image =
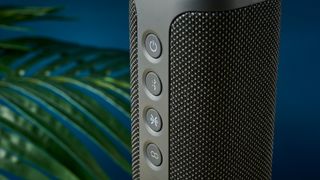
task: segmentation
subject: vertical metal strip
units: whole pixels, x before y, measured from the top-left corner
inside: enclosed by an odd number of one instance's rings
[[[130,27],[130,61],[131,81],[130,79],[131,85],[131,105],[132,127],[132,179],[139,179],[140,175],[139,160],[139,106],[138,83],[138,58],[137,25],[137,15],[136,8],[134,0],[130,0],[129,10],[130,22],[129,21]]]

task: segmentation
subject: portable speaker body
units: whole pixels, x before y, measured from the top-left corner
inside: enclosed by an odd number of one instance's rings
[[[279,41],[280,13],[280,0],[130,0],[131,77],[132,123],[132,166],[133,179],[271,179],[276,87]]]

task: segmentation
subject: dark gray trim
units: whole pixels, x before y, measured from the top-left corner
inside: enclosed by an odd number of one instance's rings
[[[171,0],[170,2],[166,2],[169,4],[167,5],[175,7],[175,11],[181,11],[183,12],[192,10],[193,11],[222,11],[239,8],[247,6],[264,1],[266,0]],[[171,4],[168,3],[173,3]]]

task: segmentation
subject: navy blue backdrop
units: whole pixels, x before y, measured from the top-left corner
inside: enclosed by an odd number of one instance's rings
[[[281,51],[281,57],[279,73],[275,139],[274,152],[273,179],[276,180],[288,179],[292,180],[297,179],[320,179],[320,54],[319,56],[320,48],[319,44],[320,40],[320,1],[306,0],[302,2],[297,0],[283,0]],[[35,24],[29,24],[36,30],[28,35],[38,35],[47,36],[63,40],[101,47],[110,47],[115,48],[128,49],[128,4],[127,0],[119,0],[115,1],[107,0],[90,0],[92,1],[82,0],[75,1],[69,0],[48,0],[44,1],[36,0],[21,1],[17,0],[1,0],[0,4],[43,5],[63,5],[66,9],[61,13],[64,15],[78,18],[74,21],[68,22],[38,22]],[[15,37],[21,35],[16,33],[0,31],[0,39]]]
[[[115,48],[128,49],[128,37],[129,39],[128,30],[128,4],[126,0],[81,0],[44,0],[46,1],[38,0],[0,0],[0,5],[17,5],[50,6],[56,6],[65,8],[60,14],[64,16],[74,18],[74,20],[68,21],[50,21],[42,22],[38,21],[32,24],[28,23],[26,24],[32,26],[34,30],[33,32],[28,32],[27,35],[36,35],[53,37],[61,40],[74,42],[82,44],[100,47],[110,47]],[[18,35],[26,35],[26,33],[22,33],[18,34],[13,32],[9,33],[0,30],[0,38],[6,38],[15,37]]]

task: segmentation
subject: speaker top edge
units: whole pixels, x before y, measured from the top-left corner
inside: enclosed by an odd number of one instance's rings
[[[162,8],[161,10],[164,12],[168,11],[168,13],[173,13],[178,14],[189,11],[222,11],[236,9],[256,4],[262,2],[267,1],[265,0],[135,0],[137,6],[142,9],[147,9]]]

